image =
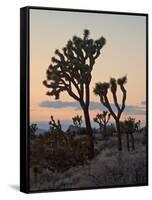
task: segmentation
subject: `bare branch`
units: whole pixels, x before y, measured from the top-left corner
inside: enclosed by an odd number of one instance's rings
[[[116,119],[116,115],[113,111],[110,104],[108,99],[107,96],[107,95],[104,96],[105,102],[107,104],[105,104],[107,108],[111,114],[114,118],[115,119]]]
[[[123,85],[120,85],[121,90],[123,94],[122,103],[121,111],[122,113],[125,107],[125,105],[127,94],[127,92]]]

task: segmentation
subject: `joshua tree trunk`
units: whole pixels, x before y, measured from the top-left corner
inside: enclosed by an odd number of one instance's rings
[[[128,151],[130,151],[129,138],[129,134],[127,132],[126,135],[127,147]]]
[[[100,132],[100,133],[102,137],[102,126],[101,124],[99,128]]]
[[[133,133],[129,134],[131,135],[132,146],[132,150],[135,150],[134,138]]]
[[[104,132],[103,137],[106,138],[107,134],[107,128],[105,123],[104,128]]]
[[[116,121],[116,125],[118,136],[118,150],[121,151],[122,151],[122,146],[121,135],[120,124],[118,118]]]
[[[89,156],[88,154],[89,159],[92,159],[94,156],[94,145],[93,138],[93,134],[91,126],[90,119],[89,111],[88,107],[84,106],[86,107],[83,107],[84,116],[85,120],[86,128],[88,134],[90,146],[89,144]]]

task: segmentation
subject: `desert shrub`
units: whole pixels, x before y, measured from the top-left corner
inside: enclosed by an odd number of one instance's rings
[[[37,136],[36,135],[37,128],[38,130],[37,124],[31,124],[29,128],[30,130],[30,140],[34,140]]]
[[[146,145],[147,141],[147,133],[145,129],[142,134],[143,134],[142,137],[142,144],[145,145]]]
[[[87,131],[86,128],[82,127],[81,129],[80,127],[79,134],[82,135],[87,135]]]
[[[113,136],[113,132],[114,134],[116,132],[116,128],[115,128],[114,124],[110,124],[112,125],[107,126],[107,136]]]
[[[67,134],[61,131],[54,130],[54,132],[46,132],[43,136],[42,134],[39,138],[38,137],[32,145],[31,143],[30,154],[30,164],[32,168],[36,167],[41,168],[47,168],[52,171],[57,171],[55,170],[62,172],[68,169],[73,166],[85,164],[88,159],[89,143],[89,141],[88,136],[82,136],[78,138],[75,137],[69,134]]]

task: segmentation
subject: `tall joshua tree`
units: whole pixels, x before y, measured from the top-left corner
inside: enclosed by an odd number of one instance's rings
[[[134,137],[133,133],[134,133],[136,129],[135,126],[135,119],[130,117],[128,117],[124,122],[124,129],[126,134],[127,144],[127,148],[129,152],[130,150],[129,139],[129,135],[131,137],[132,149],[133,150],[135,150],[135,146]]]
[[[77,115],[72,118],[73,122],[73,123],[76,127],[80,128],[82,123],[82,116]]]
[[[61,92],[66,92],[75,100],[79,102],[84,114],[84,117],[90,144],[89,147],[89,159],[93,158],[94,154],[94,147],[92,131],[90,120],[89,110],[90,96],[90,84],[92,76],[91,73],[96,60],[99,56],[102,48],[105,44],[105,38],[101,36],[98,40],[89,39],[89,30],[84,30],[84,34],[83,38],[77,37],[79,36],[74,36],[73,39],[68,41],[65,47],[61,51],[55,50],[56,57],[52,57],[52,65],[51,63],[46,72],[47,79],[43,83],[46,87],[50,89],[46,94],[50,96],[55,96],[55,99],[59,99]]]
[[[100,97],[100,101],[108,110],[111,114],[115,121],[118,134],[118,150],[122,150],[121,132],[120,127],[120,119],[121,115],[125,108],[125,104],[127,95],[127,92],[124,86],[124,85],[127,81],[127,77],[125,76],[116,80],[115,78],[111,78],[109,83],[103,82],[105,83],[96,83],[94,90],[94,93]],[[110,88],[113,97],[113,101],[117,110],[117,112],[114,112],[113,108],[112,108],[108,98],[108,92]],[[119,86],[122,93],[122,101],[119,105],[117,97],[117,92],[118,86]]]
[[[98,113],[94,119],[94,122],[98,123],[101,130],[103,126],[104,131],[104,135],[102,136],[106,137],[107,133],[106,135],[107,131],[107,123],[109,122],[111,114],[106,111],[101,112],[103,113]]]

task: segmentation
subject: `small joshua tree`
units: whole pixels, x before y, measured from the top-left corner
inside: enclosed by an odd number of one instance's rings
[[[137,132],[140,132],[140,127],[141,121],[139,119],[135,124],[135,128]]]
[[[98,113],[94,119],[93,118],[94,122],[96,122],[99,126],[100,130],[102,130],[103,126],[102,118],[102,114]]]
[[[76,127],[80,128],[82,123],[82,116],[76,115],[78,116],[76,116],[72,118],[73,122],[73,123]]]
[[[129,136],[131,137],[132,149],[133,150],[135,150],[135,146],[133,133],[135,132],[135,119],[130,117],[129,117],[124,121],[124,128],[126,135],[127,143],[127,147],[128,151],[130,151]]]
[[[124,86],[124,85],[127,81],[127,77],[125,76],[116,80],[115,78],[111,78],[109,83],[106,82],[102,83],[96,83],[94,90],[94,93],[100,97],[100,102],[107,108],[111,115],[114,119],[115,121],[118,134],[118,150],[121,151],[122,149],[122,141],[121,136],[120,123],[120,119],[121,115],[125,108],[125,104],[127,95],[127,92]],[[108,96],[109,89],[110,89],[112,94],[114,103],[117,110],[115,113],[109,101]],[[119,104],[118,105],[117,92],[118,86],[119,86],[122,93],[122,102]]]
[[[60,120],[57,120],[57,122],[55,122],[54,117],[51,115],[50,119],[51,117],[51,121],[49,122],[50,128],[51,131],[56,130],[60,132],[61,132],[62,128],[61,125]]]
[[[106,135],[107,129],[107,123],[108,123],[110,119],[110,115],[112,115],[106,111],[101,112],[103,113],[98,113],[94,119],[94,122],[98,123],[101,131],[103,127],[104,131],[104,135],[102,136],[106,137],[107,133]]]
[[[101,50],[106,42],[105,38],[101,37],[96,40],[88,38],[90,34],[89,30],[84,30],[84,36],[81,38],[77,36],[74,36],[73,39],[68,41],[65,47],[61,51],[55,50],[56,57],[52,57],[52,65],[51,63],[46,72],[46,80],[43,81],[44,86],[50,89],[46,94],[50,96],[55,96],[55,99],[59,99],[61,92],[67,92],[70,97],[79,102],[84,114],[85,123],[90,144],[89,149],[89,156],[88,154],[89,159],[93,158],[94,154],[93,132],[92,131],[89,112],[90,96],[90,85],[92,77],[91,73],[95,64],[96,59],[100,56]]]

